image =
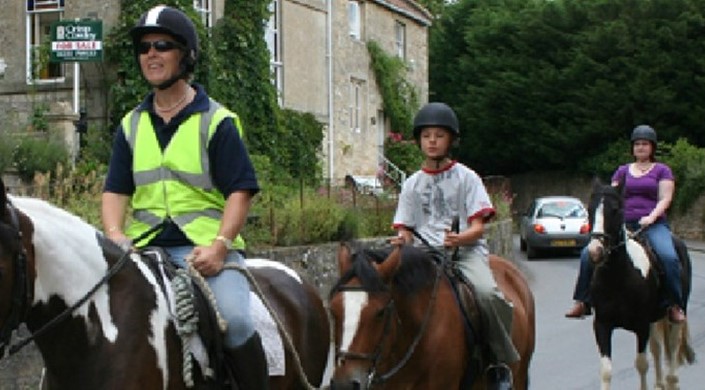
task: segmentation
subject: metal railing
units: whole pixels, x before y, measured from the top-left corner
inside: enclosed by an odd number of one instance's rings
[[[384,177],[390,179],[396,185],[400,188],[402,184],[406,179],[406,173],[400,169],[393,163],[389,160],[381,153],[379,153],[379,157],[382,162],[384,169],[382,170]]]

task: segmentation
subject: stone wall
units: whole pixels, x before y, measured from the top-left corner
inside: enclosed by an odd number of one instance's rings
[[[328,292],[337,278],[337,264],[336,255],[339,243],[330,243],[322,245],[279,248],[251,253],[248,257],[262,257],[282,262],[299,272],[303,277],[317,286],[325,302]],[[0,389],[12,390],[37,389],[40,380],[42,363],[40,355],[34,344],[30,344],[17,354],[5,359],[0,360]],[[513,258],[512,241],[512,222],[508,220],[489,224],[487,228],[488,243],[491,252],[509,259]],[[361,246],[380,247],[385,245],[385,238],[375,238],[360,240]],[[18,333],[21,337],[25,337],[29,334],[23,325]]]

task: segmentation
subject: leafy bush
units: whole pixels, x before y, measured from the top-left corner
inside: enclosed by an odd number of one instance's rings
[[[112,149],[112,137],[107,130],[100,126],[91,126],[86,133],[82,135],[82,144],[80,152],[80,160],[86,164],[96,167],[104,164],[108,165]]]
[[[344,211],[342,207],[334,202],[330,198],[319,196],[308,190],[304,202],[297,196],[285,200],[282,208],[275,210],[274,221],[274,239],[275,245],[281,245],[285,246],[307,244],[322,242],[336,241],[340,238],[338,234],[341,230],[341,225],[344,219]]]
[[[384,148],[385,157],[408,175],[419,169],[423,160],[423,156],[415,142],[412,140],[403,140],[401,133],[390,133],[385,141]]]
[[[13,154],[13,160],[16,168],[21,179],[27,182],[31,182],[36,173],[40,173],[53,172],[58,165],[65,164],[70,160],[65,145],[61,142],[50,139],[46,139],[31,137],[25,137],[20,140],[18,145]]]
[[[684,139],[680,139],[673,145],[662,143],[658,146],[665,153],[662,161],[670,166],[676,179],[676,187],[673,206],[674,210],[681,213],[686,211],[697,199],[705,190],[705,149],[699,148],[690,144]]]
[[[17,141],[13,137],[5,135],[5,136],[0,137],[0,175],[13,165],[13,156],[14,150],[16,146]]]

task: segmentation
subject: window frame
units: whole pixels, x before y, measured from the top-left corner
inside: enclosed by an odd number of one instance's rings
[[[193,7],[196,12],[199,16],[203,24],[206,28],[210,35],[210,31],[213,26],[213,0],[193,0]]]
[[[34,58],[44,45],[50,45],[50,31],[44,34],[41,30],[51,29],[51,22],[63,20],[65,0],[26,0],[25,21],[26,36],[25,45],[25,69],[27,85],[61,83],[66,80],[66,68],[63,62],[54,63],[47,61],[47,77],[41,77],[41,73],[45,72],[45,68],[39,69],[35,69],[36,64]],[[51,18],[52,14],[56,14],[56,18]]]
[[[406,29],[406,25],[402,22],[397,20],[395,23],[395,43],[396,55],[403,60],[407,59],[406,58],[406,48],[407,44]]]
[[[362,133],[364,124],[363,116],[364,94],[365,81],[359,78],[351,77],[350,80],[350,92],[349,115],[349,128],[353,133]]]
[[[265,28],[265,39],[270,55],[270,70],[273,84],[277,91],[278,102],[281,107],[283,100],[283,59],[281,30],[281,0],[272,0],[269,4],[270,17]]]
[[[362,36],[361,5],[359,1],[355,0],[350,0],[348,3],[348,22],[349,34],[352,38],[357,40],[361,40]]]

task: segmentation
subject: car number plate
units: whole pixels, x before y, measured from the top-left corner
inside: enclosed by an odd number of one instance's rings
[[[575,240],[552,240],[551,242],[551,246],[558,247],[566,247],[573,246],[577,245]]]

